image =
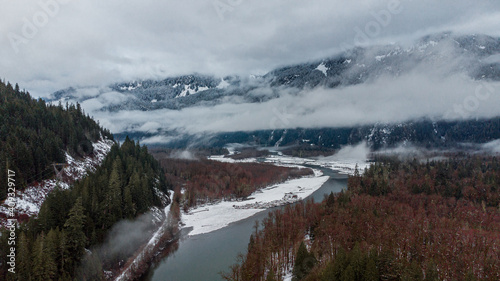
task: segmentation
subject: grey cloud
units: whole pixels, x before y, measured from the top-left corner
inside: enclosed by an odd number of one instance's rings
[[[200,106],[174,110],[104,112],[100,111],[91,113],[113,132],[163,130],[189,134],[196,134],[220,132],[264,130],[284,128],[312,128],[353,126],[383,122],[392,123],[427,117],[434,119],[486,118],[498,116],[500,112],[497,105],[500,104],[500,82],[490,83],[472,80],[464,74],[458,73],[447,76],[427,70],[423,72],[419,70],[399,77],[384,76],[370,83],[335,89],[318,88],[291,93],[284,89],[279,94],[278,98],[259,103],[225,103],[208,107]]]
[[[342,45],[355,45],[356,27],[362,30],[376,18],[372,15],[388,8],[388,4],[398,0],[378,1],[373,0],[360,2],[316,0],[311,1],[287,0],[272,1],[256,0],[231,1],[233,7],[220,18],[213,4],[218,1],[228,4],[227,0],[201,1],[197,0],[179,1],[90,1],[66,1],[59,8],[26,44],[20,44],[16,55],[7,35],[11,33],[22,35],[24,19],[33,22],[34,16],[44,11],[37,1],[4,1],[2,5],[3,16],[0,30],[3,36],[0,42],[2,78],[18,83],[38,96],[46,96],[53,91],[71,86],[106,85],[111,82],[143,78],[162,78],[168,76],[197,72],[217,75],[236,74],[262,74],[280,65],[286,65],[324,57],[342,49]],[[445,0],[441,1],[420,1],[400,0],[401,13],[392,15],[388,24],[375,36],[369,38],[369,43],[399,41],[405,38],[415,38],[431,31],[453,30],[497,35],[499,2],[491,0],[478,2]],[[42,0],[46,4],[52,0]]]

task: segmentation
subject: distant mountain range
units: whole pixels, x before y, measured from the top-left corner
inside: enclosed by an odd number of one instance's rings
[[[119,101],[103,105],[99,110],[103,112],[113,112],[134,110],[151,111],[162,109],[178,110],[198,106],[213,106],[225,103],[259,103],[278,98],[284,89],[289,93],[297,92],[318,87],[329,88],[346,87],[372,81],[382,76],[399,76],[415,70],[422,66],[442,68],[449,73],[466,73],[472,80],[500,81],[500,39],[484,35],[474,35],[460,36],[449,33],[442,33],[423,37],[411,46],[393,44],[383,46],[357,47],[323,60],[277,68],[262,76],[241,77],[237,76],[217,77],[197,74],[168,78],[161,80],[145,80],[120,83],[109,85],[107,90],[101,90],[92,94],[81,94],[82,89],[71,88],[53,93],[52,102],[63,101],[80,102],[113,92],[119,93],[121,97]],[[258,143],[268,145],[285,145],[311,139],[311,144],[335,146],[363,139],[368,140],[375,148],[384,145],[408,141],[427,145],[431,143],[436,145],[450,141],[449,130],[461,122],[444,123],[416,120],[405,124],[377,124],[355,128],[306,130],[296,129],[276,131],[269,130],[260,137]],[[205,144],[218,144],[230,139],[250,141],[256,132],[244,132],[236,134],[218,134],[210,136]],[[154,133],[122,132],[134,136],[139,139],[157,134],[176,136],[176,132],[159,132]],[[314,139],[330,131],[337,139],[319,141]],[[188,140],[192,140],[193,136],[184,136],[176,145],[187,144]],[[495,134],[488,137],[483,136],[482,141],[488,141],[500,137]],[[336,135],[344,130],[350,131],[341,137]],[[498,119],[487,121],[497,125]],[[463,142],[471,138],[464,135]],[[427,139],[420,139],[422,134],[426,135]],[[453,141],[461,141],[457,136]],[[460,127],[459,132],[467,129]],[[311,134],[298,132],[316,132]]]

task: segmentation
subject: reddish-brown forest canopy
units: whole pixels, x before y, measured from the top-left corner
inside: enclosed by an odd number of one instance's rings
[[[183,207],[187,208],[221,199],[233,199],[246,197],[256,190],[270,185],[291,179],[313,174],[310,169],[304,169],[281,167],[269,164],[255,163],[223,163],[215,161],[205,160],[192,161],[188,160],[170,159],[161,159],[160,162],[165,171],[167,184],[175,188],[180,187],[185,188]]]
[[[285,271],[293,271],[294,280],[500,280],[500,164],[497,158],[487,157],[463,157],[445,161],[420,164],[416,161],[404,163],[392,160],[374,164],[361,176],[357,174],[349,179],[348,190],[340,194],[327,196],[322,203],[303,202],[272,213],[262,222],[263,228],[252,235],[246,254],[224,276],[226,280],[281,280]],[[310,239],[305,242],[310,245],[310,250],[299,247],[307,234]]]

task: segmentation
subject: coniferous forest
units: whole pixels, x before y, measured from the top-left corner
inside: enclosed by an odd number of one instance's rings
[[[240,256],[239,261],[224,274],[225,280],[281,280],[286,272],[293,272],[293,280],[494,280],[500,280],[500,161],[493,157],[465,156],[438,162],[420,163],[416,161],[404,162],[386,159],[374,164],[361,175],[357,174],[349,178],[347,190],[339,194],[326,196],[322,203],[302,202],[271,213],[262,222],[262,229],[257,225],[248,245],[248,254]]]
[[[16,189],[21,190],[29,184],[50,178],[54,175],[53,163],[65,163],[65,151],[72,155],[82,157],[92,153],[92,143],[98,140],[102,136],[112,140],[114,138],[109,131],[104,129],[89,116],[84,113],[79,104],[75,105],[51,105],[40,99],[36,100],[32,98],[28,92],[21,90],[17,84],[13,87],[10,83],[0,82],[0,170],[5,171],[9,169],[16,173]],[[6,198],[7,186],[6,173],[0,173],[0,202]]]
[[[4,228],[0,239],[0,280],[104,280],[103,266],[110,268],[118,263],[116,256],[109,258],[106,253],[90,254],[87,249],[91,249],[105,240],[110,229],[119,221],[126,219],[132,219],[147,212],[153,206],[161,207],[165,204],[159,197],[159,192],[168,193],[168,187],[160,165],[149,153],[146,147],[127,138],[121,145],[114,144],[102,164],[95,172],[74,183],[72,187],[64,190],[58,187],[50,193],[42,205],[39,215],[20,225],[16,230],[16,274],[7,274],[7,257],[10,247],[8,241],[10,233]],[[92,152],[92,143],[103,137],[112,139],[112,135],[83,112],[79,105],[55,106],[46,104],[43,100],[33,100],[28,93],[8,84],[0,83],[0,94],[1,142],[0,153],[2,161],[0,164],[3,171],[9,169],[16,172],[16,187],[21,190],[28,184],[53,177],[50,164],[65,161],[65,152],[75,157],[84,157]],[[2,178],[7,174],[2,172],[0,176],[2,184],[2,199],[5,199],[7,179]],[[101,260],[101,256],[108,258]]]

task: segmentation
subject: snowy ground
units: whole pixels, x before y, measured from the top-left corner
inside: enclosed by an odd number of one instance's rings
[[[289,156],[279,155],[270,155],[264,158],[260,158],[265,162],[283,166],[294,165],[292,166],[303,165],[310,165],[322,167],[337,171],[340,173],[352,175],[354,172],[356,165],[358,165],[358,169],[361,174],[364,170],[364,169],[369,167],[370,163],[366,161],[362,160],[350,159],[334,159],[330,157],[308,158],[302,158]],[[210,156],[208,159],[221,162],[234,163],[240,163],[257,162],[257,158],[248,158],[239,160],[235,160],[231,158],[227,158],[223,156]]]
[[[70,184],[66,181],[61,181],[54,179],[49,179],[27,187],[25,190],[16,192],[16,205],[15,209],[18,216],[23,215],[34,216],[38,215],[41,205],[49,193],[57,186],[63,189],[69,188]],[[72,157],[66,153],[66,162],[68,165],[63,170],[63,178],[72,181],[78,180],[84,177],[88,171],[94,171],[102,162],[110,150],[114,142],[112,140],[104,139],[93,144],[94,151],[92,156],[79,160]],[[0,206],[0,216],[3,216],[0,220],[0,225],[5,226],[7,222],[5,217],[8,217],[8,208],[4,201]]]
[[[292,203],[285,197],[296,195],[297,197],[295,201],[303,199],[310,195],[324,184],[328,180],[329,176],[323,176],[321,170],[313,169],[314,176],[291,180],[281,184],[271,186],[257,191],[252,194],[249,200],[239,202],[233,201],[225,201],[211,205],[201,206],[182,214],[182,220],[186,227],[192,227],[193,229],[189,234],[189,236],[197,235],[214,231],[223,228],[229,224],[249,217],[263,210],[263,208]],[[271,163],[275,165],[283,166],[305,168],[301,165],[310,165],[328,168],[344,174],[354,174],[356,164],[360,172],[370,165],[366,161],[352,160],[336,160],[329,158],[324,158],[310,159],[278,155],[271,155],[260,159],[267,163]],[[211,156],[207,159],[217,161],[231,163],[239,163],[258,162],[257,158],[251,158],[236,160],[222,156]]]
[[[190,213],[182,213],[182,220],[186,227],[193,227],[193,230],[188,234],[191,236],[211,232],[222,228],[232,223],[249,217],[264,210],[261,208],[246,208],[238,209],[234,207],[243,206],[251,204],[255,204],[261,206],[267,203],[282,200],[287,193],[291,193],[299,199],[304,199],[318,189],[328,180],[329,176],[323,176],[321,171],[314,169],[315,175],[287,181],[287,182],[275,185],[256,191],[250,196],[250,200],[242,201],[225,201],[212,205],[207,205],[190,210]]]

